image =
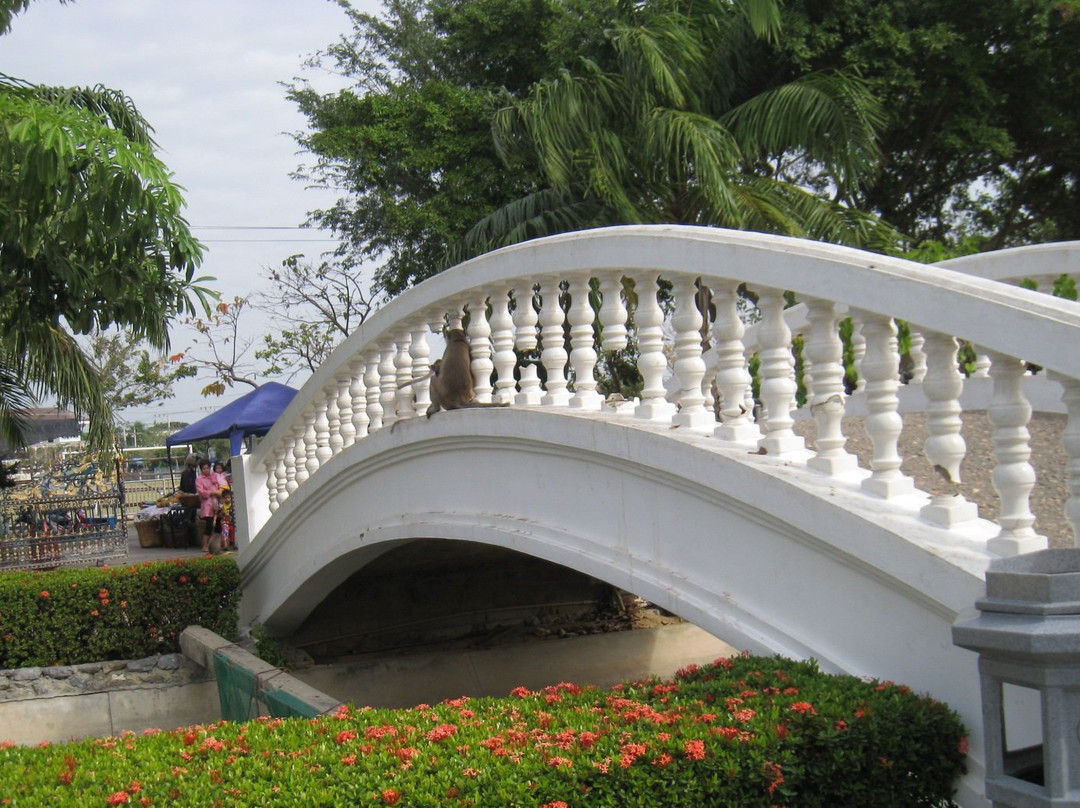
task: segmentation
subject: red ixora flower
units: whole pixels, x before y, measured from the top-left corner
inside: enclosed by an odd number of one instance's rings
[[[386,805],[394,805],[398,803],[402,795],[400,791],[392,788],[388,788],[383,790],[381,795],[383,800]]]
[[[791,704],[789,709],[795,712],[805,715],[817,715],[815,708],[808,702],[798,702]]]
[[[121,791],[110,794],[106,801],[110,805],[118,805],[127,804],[129,801],[129,794],[125,791]]]
[[[705,757],[705,751],[704,742],[698,739],[687,740],[684,744],[684,751],[687,758],[691,760],[703,760]]]
[[[437,726],[426,733],[425,736],[427,740],[436,743],[446,739],[454,735],[458,731],[455,725],[443,723]]]
[[[49,598],[50,594],[48,590],[42,590],[40,593],[40,597],[43,598]]]

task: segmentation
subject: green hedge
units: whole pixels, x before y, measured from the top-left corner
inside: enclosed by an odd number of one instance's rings
[[[178,636],[188,625],[199,624],[229,639],[236,636],[239,572],[234,560],[227,557],[196,557],[172,561],[113,567],[66,569],[44,572],[7,572],[0,574],[0,668],[69,664],[118,659],[132,659],[178,651]]]
[[[493,808],[609,808],[665,806],[744,808],[902,808],[952,805],[955,780],[963,771],[966,734],[958,717],[944,705],[893,684],[823,675],[813,662],[743,657],[686,670],[670,681],[653,680],[603,691],[561,684],[534,693],[519,687],[504,699],[458,699],[402,711],[344,708],[334,716],[315,719],[262,719],[244,724],[227,723],[39,748],[0,747],[0,803],[13,805],[328,806],[489,806]]]

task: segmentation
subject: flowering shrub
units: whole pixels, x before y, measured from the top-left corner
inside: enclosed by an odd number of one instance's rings
[[[204,557],[126,566],[56,570],[47,572],[7,572],[0,576],[0,668],[69,664],[116,659],[131,659],[179,650],[178,636],[188,625],[199,624],[229,639],[236,635],[239,571],[233,559]]]
[[[685,806],[879,808],[952,805],[953,782],[963,771],[964,730],[957,716],[944,705],[894,684],[823,675],[812,662],[742,657],[684,670],[670,681],[650,680],[603,691],[560,684],[535,693],[519,687],[506,699],[458,699],[401,711],[342,708],[334,715],[313,719],[261,719],[245,724],[226,723],[34,748],[0,747],[0,804],[236,806],[263,805],[473,806],[545,808]]]

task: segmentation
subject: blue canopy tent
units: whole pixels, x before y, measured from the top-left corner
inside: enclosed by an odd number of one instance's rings
[[[230,455],[239,454],[245,437],[252,435],[266,435],[298,391],[294,388],[274,382],[269,382],[226,405],[217,411],[169,436],[166,440],[166,447],[187,444],[202,440],[226,438],[230,441]]]

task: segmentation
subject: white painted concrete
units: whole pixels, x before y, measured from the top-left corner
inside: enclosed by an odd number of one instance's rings
[[[1006,256],[980,274],[975,258],[959,272],[830,245],[761,234],[682,226],[629,226],[566,234],[516,245],[469,261],[394,299],[340,345],[300,392],[253,454],[233,461],[241,501],[238,522],[244,589],[243,618],[288,633],[332,588],[374,558],[413,538],[448,538],[497,544],[580,570],[647,598],[742,649],[819,659],[825,668],[895,679],[945,700],[961,712],[972,731],[971,773],[964,781],[961,805],[980,806],[982,748],[975,656],[951,645],[950,624],[981,595],[991,539],[1000,552],[1021,552],[1044,541],[1025,525],[1027,469],[1022,424],[1027,402],[1005,374],[1020,359],[1047,367],[1080,408],[1080,305],[982,277],[1050,276],[1074,271],[1078,244]],[[475,312],[468,333],[482,338],[478,350],[486,369],[494,346],[537,347],[534,324],[505,331],[505,295],[527,301],[536,282],[549,301],[540,318],[553,340],[562,334],[563,314],[549,308],[558,279],[580,290],[589,277],[616,289],[624,277],[633,278],[639,301],[649,299],[659,277],[683,289],[678,308],[685,309],[692,280],[718,290],[740,283],[777,301],[782,290],[824,300],[874,325],[875,385],[872,404],[876,491],[906,490],[892,475],[899,404],[887,364],[898,360],[886,326],[899,317],[920,332],[956,335],[1001,358],[996,408],[1001,449],[995,480],[1008,490],[1010,528],[973,519],[938,528],[918,517],[929,497],[918,492],[880,498],[862,489],[866,471],[821,474],[806,467],[806,453],[784,434],[740,441],[712,438],[710,429],[675,419],[649,420],[664,401],[642,402],[636,416],[548,406],[441,414],[432,420],[410,419],[361,437],[367,422],[392,424],[400,381],[424,379],[411,374],[413,340],[431,324],[460,323],[463,303]],[[676,315],[681,403],[694,409],[700,357],[688,318]],[[766,423],[783,433],[787,328],[772,328],[768,374],[774,412]],[[497,339],[481,313],[489,300],[502,329]],[[342,428],[341,401],[364,416]],[[658,340],[641,363],[666,362]],[[420,343],[415,358],[426,369],[427,347]],[[370,378],[375,385],[362,399],[354,394]],[[518,405],[544,400],[522,391]]]
[[[209,682],[172,686],[152,686],[85,694],[0,702],[0,740],[10,740],[20,745],[33,745],[43,741],[60,742],[88,737],[118,736],[125,731],[140,732],[150,729],[168,730],[220,720],[221,714],[216,682]]]
[[[614,423],[580,411],[470,410],[402,423],[395,431],[383,430],[343,451],[282,506],[263,530],[258,545],[241,550],[244,593],[241,622],[262,622],[275,632],[288,633],[336,586],[373,558],[412,538],[446,538],[497,544],[577,569],[633,592],[681,616],[736,647],[758,653],[817,658],[826,669],[893,679],[934,695],[955,707],[973,730],[973,749],[979,749],[979,702],[974,655],[951,645],[950,626],[982,594],[982,574],[990,559],[984,543],[994,526],[975,522],[967,541],[919,520],[918,511],[927,497],[913,494],[904,508],[884,511],[858,489],[859,473],[839,481],[787,462],[720,446],[709,438],[674,434],[664,426]]]

